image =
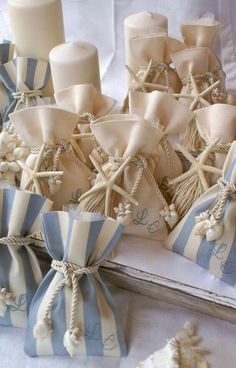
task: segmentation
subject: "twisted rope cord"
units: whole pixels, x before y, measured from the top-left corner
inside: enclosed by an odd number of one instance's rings
[[[8,246],[27,246],[31,244],[32,244],[33,241],[32,238],[28,237],[18,236],[11,236],[7,237],[4,237],[0,238],[0,244]]]
[[[99,266],[95,265],[94,266],[82,267],[76,264],[70,262],[60,261],[53,259],[51,265],[54,270],[63,274],[63,278],[58,284],[54,290],[53,294],[52,294],[45,310],[43,320],[46,324],[51,326],[50,313],[54,300],[56,296],[63,286],[67,286],[72,288],[72,300],[69,331],[70,335],[76,327],[76,308],[79,301],[79,297],[78,282],[82,275],[90,275],[96,273],[98,270]]]
[[[211,151],[213,153],[223,153],[227,154],[228,153],[230,148],[232,144],[233,143],[228,143],[222,144],[224,143],[219,143],[213,147]],[[207,145],[209,145],[209,142],[206,142]]]
[[[50,161],[51,160],[52,160],[53,153],[55,152],[52,165],[53,171],[57,171],[58,169],[59,163],[61,156],[62,153],[65,152],[73,162],[77,165],[91,178],[96,175],[90,171],[88,167],[84,164],[83,164],[81,160],[73,155],[73,151],[72,147],[70,143],[66,143],[65,140],[61,139],[55,144],[51,145],[46,145],[45,150],[45,156],[43,162],[45,166],[47,169],[51,166]],[[36,154],[40,152],[41,147],[40,145],[38,146],[33,146],[31,149],[31,153]]]
[[[31,100],[35,97],[42,97],[42,93],[40,90],[36,89],[37,90],[21,91],[13,92],[12,95],[15,100],[17,100],[17,104],[16,105],[15,110],[19,110],[21,105],[25,106],[27,109],[30,105],[30,100]]]
[[[214,206],[211,210],[208,210],[209,215],[213,215],[215,219],[215,220],[219,220],[221,217],[224,211],[225,205],[227,201],[228,198],[231,197],[236,198],[236,185],[222,177],[217,181],[217,182],[221,189],[218,196],[218,200]]]
[[[174,172],[173,161],[171,157],[170,148],[170,144],[165,135],[162,140],[163,146],[166,153],[168,164],[170,170],[170,174],[171,178],[174,178]]]

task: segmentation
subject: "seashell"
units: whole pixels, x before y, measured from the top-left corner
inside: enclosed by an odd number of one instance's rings
[[[15,162],[12,162],[8,163],[9,170],[13,171],[14,172],[19,172],[20,170],[20,169],[19,165]]]
[[[6,154],[6,160],[9,161],[15,161],[16,159],[15,155],[11,152],[10,152]]]
[[[194,229],[194,235],[203,237],[206,233],[208,228],[208,221],[206,220],[202,221],[200,221],[195,224]]]
[[[18,158],[16,159],[28,158],[26,157],[30,154],[30,150],[28,148],[22,147],[16,147],[13,152],[13,154]]]
[[[11,138],[10,134],[6,131],[2,131],[0,134],[0,142],[9,143],[11,139]]]
[[[177,224],[179,220],[179,216],[177,212],[174,204],[172,204],[168,207],[165,207],[164,209],[160,211],[160,215],[163,217],[164,217],[165,222],[169,225],[170,229],[171,229]]]
[[[220,221],[216,221],[214,224],[209,227],[206,233],[206,240],[209,241],[213,241],[217,240],[221,238],[224,232],[224,226],[222,222]]]
[[[12,141],[13,142],[9,142],[7,145],[8,152],[9,151],[11,152],[14,151],[14,149],[15,149],[17,145],[16,146],[16,142]]]
[[[5,172],[9,169],[9,165],[8,162],[4,161],[0,162],[0,172]]]
[[[48,338],[50,334],[52,331],[51,327],[51,323],[49,320],[45,321],[46,320],[40,320],[42,321],[38,321],[36,325],[35,325],[33,330],[33,334],[35,338],[40,340],[42,341]]]

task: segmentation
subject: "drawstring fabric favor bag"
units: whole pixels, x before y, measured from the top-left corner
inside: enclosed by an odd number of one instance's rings
[[[93,120],[109,113],[116,101],[111,97],[103,95],[91,84],[81,84],[79,85],[75,85],[57,92],[54,94],[56,102],[59,107],[75,113],[78,115],[78,121],[70,142],[78,158],[90,168],[92,168],[92,164],[89,157],[92,151],[103,160],[103,153],[96,141],[92,133],[91,134],[90,124]]]
[[[155,179],[161,184],[168,179],[172,179],[179,175],[183,172],[182,164],[170,141],[180,139],[184,132],[188,123],[193,118],[193,113],[185,106],[166,93],[155,91],[149,93],[135,92],[133,90],[130,94],[130,113],[136,114],[143,117],[148,122],[163,131],[164,135],[158,146],[158,153],[156,159],[156,167],[154,175]]]
[[[93,174],[75,155],[69,141],[77,122],[77,114],[51,106],[37,106],[15,112],[10,115],[11,121],[17,132],[26,144],[31,147],[31,152],[25,163],[18,161],[23,171],[20,184],[21,188],[41,194],[51,199],[54,202],[53,209],[62,209],[64,204],[77,203],[79,196],[90,188],[90,184]]]
[[[96,159],[91,156],[91,159],[98,173],[94,185],[88,192],[81,196],[78,209],[82,211],[96,212],[103,213],[108,216],[115,218],[126,225],[125,233],[143,237],[161,240],[165,238],[168,230],[165,220],[173,227],[173,220],[177,220],[175,211],[170,212],[168,204],[157,184],[153,175],[156,163],[152,156],[156,156],[158,151],[158,143],[163,137],[164,133],[159,129],[136,115],[124,114],[117,114],[108,116],[95,120],[91,125],[91,129],[97,141],[104,151],[108,156],[108,162],[102,165]],[[163,210],[168,211],[168,218],[166,212],[163,214]]]
[[[209,271],[216,277],[221,279],[228,284],[235,287],[236,283],[236,186],[236,144],[233,143],[226,159],[222,177],[218,180],[217,184],[204,193],[175,228],[169,235],[165,242],[166,247],[181,255],[190,259]]]
[[[201,109],[195,111],[194,113],[196,121],[196,125],[200,136],[206,144],[209,144],[217,138],[219,138],[219,142],[214,148],[212,158],[212,164],[217,168],[222,169],[225,160],[230,148],[231,144],[236,138],[236,106],[229,105],[225,104],[214,104],[214,105]],[[212,184],[215,184],[218,178],[214,176],[211,181]]]
[[[122,331],[113,300],[99,273],[99,265],[110,253],[122,234],[123,226],[116,221],[98,214],[82,213],[76,215],[65,212],[51,212],[43,215],[43,227],[47,249],[52,258],[51,269],[41,284],[31,304],[28,320],[28,325],[25,346],[25,352],[30,356],[53,355],[62,355],[125,356],[127,352]]]
[[[182,88],[180,94],[174,94],[174,96],[179,98],[179,101],[188,105],[192,111],[216,103],[226,103],[227,96],[224,83],[225,83],[225,76],[221,68],[220,62],[210,49],[206,47],[192,47],[172,54],[171,58],[182,83]],[[198,151],[202,149],[203,143],[199,135],[194,117],[191,122],[188,124],[185,137],[185,146],[191,151]]]
[[[18,57],[0,66],[0,78],[8,91],[11,101],[4,117],[4,122],[9,121],[9,114],[15,110],[19,110],[23,108],[27,108],[32,106],[46,104],[48,103],[48,99],[44,101],[42,91],[47,85],[51,74],[49,62],[44,60],[25,57]]]
[[[45,198],[33,193],[16,190],[12,188],[0,188],[1,218],[0,258],[0,325],[20,327],[26,327],[27,315],[32,298],[38,287],[42,279],[42,275],[38,261],[31,247],[34,243],[33,237],[41,230],[41,214],[50,210],[52,202]]]

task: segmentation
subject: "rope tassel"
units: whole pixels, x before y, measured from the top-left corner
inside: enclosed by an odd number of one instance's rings
[[[220,218],[222,218],[227,200],[231,197],[236,198],[236,187],[234,184],[222,177],[217,182],[221,189],[218,195],[218,198],[212,208],[202,212],[199,216],[195,217],[196,224],[194,228],[194,234],[200,236],[206,236],[206,241],[213,241],[217,240],[221,238],[224,232],[224,225]]]
[[[69,327],[66,331],[64,335],[63,343],[68,352],[70,356],[74,356],[77,352],[78,346],[81,341],[83,334],[83,332],[78,323],[76,318],[79,301],[79,281],[82,276],[86,274],[92,274],[98,272],[98,266],[81,267],[73,263],[61,261],[53,260],[50,266],[55,270],[63,274],[63,279],[58,283],[49,300],[47,304],[41,320],[38,321],[33,330],[33,334],[36,339],[43,341],[49,337],[51,333],[53,328],[51,318],[51,310],[55,299],[61,289],[66,286],[72,289],[72,297],[70,319]]]

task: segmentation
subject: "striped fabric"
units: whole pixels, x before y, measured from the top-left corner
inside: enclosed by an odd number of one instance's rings
[[[5,306],[5,311],[0,318],[0,325],[22,327],[26,327],[27,313],[31,300],[40,282],[42,277],[38,262],[35,255],[30,246],[7,245],[2,243],[0,238],[0,290],[6,289],[6,291],[12,293],[13,297],[10,305]],[[41,226],[41,213],[47,211],[51,208],[52,202],[41,196],[28,192],[18,190],[11,188],[0,188],[0,212],[1,216],[0,225],[1,238],[16,236],[23,236],[32,235],[38,232]],[[4,308],[4,301],[0,298],[0,309]]]
[[[167,248],[195,262],[226,283],[234,287],[236,286],[236,197],[228,197],[221,220],[224,226],[224,232],[220,239],[213,241],[207,241],[206,237],[196,236],[194,233],[195,217],[213,206],[219,198],[218,196],[220,189],[218,184],[204,193],[171,233],[169,235],[165,243]],[[224,178],[236,185],[236,161],[235,157],[236,149],[236,143],[232,146],[228,156],[230,164],[225,172]]]
[[[6,110],[10,103],[10,96],[8,90],[1,81],[0,83],[0,125],[1,127],[3,123],[3,119],[6,112]],[[14,44],[13,44],[9,41],[3,40],[3,41],[0,45],[0,64],[3,64],[8,62],[13,59],[14,55]]]
[[[43,215],[43,226],[47,249],[53,259],[71,262],[83,267],[98,265],[108,256],[116,244],[123,230],[123,226],[114,220],[95,213],[81,213],[75,216],[66,212],[51,212]],[[106,286],[97,272],[95,274],[83,275],[79,280],[79,299],[76,311],[77,320],[83,332],[81,340],[77,347],[76,354],[81,355],[104,356],[126,356],[126,348],[123,335],[113,300]],[[28,320],[28,324],[25,348],[26,353],[31,356],[52,355],[64,355],[68,353],[63,344],[64,337],[70,318],[72,299],[72,291],[70,287],[64,286],[54,299],[51,311],[52,330],[49,336],[43,340],[35,339],[33,332],[35,324],[42,319],[49,301],[56,287],[63,277],[61,273],[51,269],[41,284],[31,304]]]
[[[10,103],[4,117],[4,122],[8,121],[8,115],[13,112],[17,104],[17,100],[12,96],[12,93],[19,92],[25,92],[35,90],[40,90],[46,87],[48,83],[51,74],[50,70],[50,66],[49,62],[43,60],[32,58],[22,57],[18,57],[0,66],[0,78],[7,89],[9,93],[10,97]],[[34,97],[31,102],[31,105],[37,105],[37,101]]]

